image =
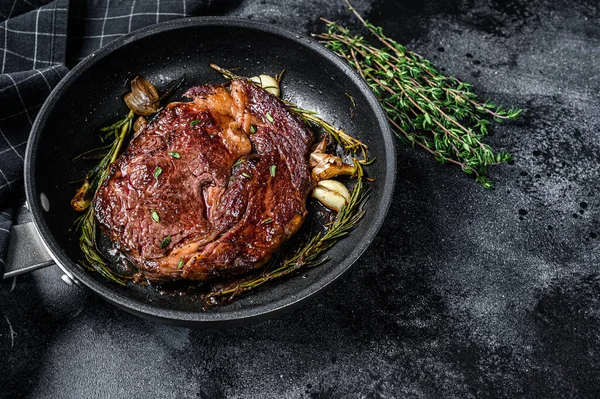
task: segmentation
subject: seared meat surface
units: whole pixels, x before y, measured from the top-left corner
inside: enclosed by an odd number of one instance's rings
[[[306,196],[312,184],[307,164],[308,152],[314,137],[301,120],[279,100],[254,84],[244,80],[234,80],[225,85],[208,85],[190,88],[185,95],[193,101],[170,103],[142,130],[119,159],[111,165],[110,174],[97,193],[93,204],[99,225],[149,280],[160,281],[183,279],[203,280],[218,277],[239,275],[264,265],[284,242],[299,229],[306,215]]]

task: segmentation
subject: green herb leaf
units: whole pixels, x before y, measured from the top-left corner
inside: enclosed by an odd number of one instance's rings
[[[276,175],[276,165],[271,165],[270,168],[270,173],[272,177],[275,177]]]
[[[234,167],[244,162],[244,159],[241,158],[239,159],[234,163],[233,167]]]
[[[153,174],[154,178],[157,179],[158,179],[158,178],[162,172],[163,171],[161,167],[159,166],[157,166],[154,171]]]
[[[270,217],[265,219],[260,223],[265,224],[269,224],[273,222],[273,218]]]
[[[246,172],[242,172],[241,175],[246,178],[250,179],[251,177],[251,175],[250,174]]]
[[[190,122],[190,126],[192,126],[192,127],[201,122],[201,120],[194,120]]]
[[[183,268],[184,264],[184,259],[182,258],[181,257],[178,263],[177,268],[178,269],[179,269]]]
[[[170,152],[168,153],[172,158],[179,159],[181,158],[181,155],[177,152]]]
[[[153,210],[151,214],[152,219],[156,222],[160,222],[160,218],[158,213],[154,210]]]
[[[253,134],[257,132],[257,129],[255,125],[250,125],[250,133],[252,133]]]
[[[169,244],[171,241],[171,237],[169,236],[165,236],[167,237],[164,237],[161,243],[161,248],[166,248]]]
[[[272,123],[274,122],[274,118],[270,115],[271,114],[267,112],[266,115],[267,120]]]

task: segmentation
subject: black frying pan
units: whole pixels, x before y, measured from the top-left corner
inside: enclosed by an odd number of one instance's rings
[[[290,310],[330,284],[355,262],[371,242],[384,221],[392,196],[395,177],[395,155],[393,138],[383,111],[367,86],[358,75],[334,55],[312,40],[277,27],[241,19],[208,17],[185,19],[155,25],[120,38],[83,60],[58,85],[44,104],[34,124],[27,148],[25,163],[25,181],[27,198],[36,228],[54,261],[70,276],[110,302],[136,315],[158,321],[191,327],[221,327],[260,321]],[[68,205],[76,187],[68,183],[84,176],[89,166],[82,162],[72,162],[74,156],[98,145],[97,130],[127,111],[122,100],[131,78],[139,73],[156,84],[160,91],[175,79],[185,74],[186,79],[175,99],[185,87],[211,82],[223,82],[222,77],[208,67],[211,62],[227,68],[240,67],[239,74],[249,76],[263,73],[274,74],[286,69],[282,87],[284,96],[303,108],[317,111],[324,119],[341,127],[368,144],[371,155],[378,159],[367,171],[378,180],[373,183],[365,217],[351,234],[328,252],[330,260],[323,265],[267,287],[225,306],[203,310],[200,299],[192,295],[183,296],[163,295],[152,287],[131,285],[120,287],[76,264],[81,257],[76,234],[68,231],[76,215]],[[350,95],[356,102],[354,119],[349,117]]]

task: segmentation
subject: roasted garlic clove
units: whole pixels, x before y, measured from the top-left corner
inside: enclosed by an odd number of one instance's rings
[[[354,174],[356,170],[354,166],[344,163],[340,157],[330,154],[325,153],[327,144],[327,137],[325,137],[316,147],[311,154],[309,160],[309,165],[312,169],[312,176],[316,181],[325,180],[341,175],[348,175],[350,176]]]
[[[310,168],[314,168],[319,162],[321,158],[320,159],[320,154],[321,154],[325,153],[327,145],[327,136],[324,136],[324,137],[315,148],[311,154],[309,160],[309,166]]]
[[[131,89],[132,91],[124,96],[124,100],[129,108],[137,114],[139,115],[148,116],[157,112],[160,106],[158,93],[154,85],[141,76],[138,76],[131,81]]]
[[[80,187],[75,195],[71,201],[71,205],[74,210],[78,212],[82,212],[87,209],[90,205],[92,200],[92,196],[89,191],[90,189],[90,184],[87,178],[81,187]]]
[[[346,186],[339,182],[334,180],[323,180],[318,182],[316,187],[313,189],[312,196],[328,208],[338,212],[350,201],[351,196],[349,191]]]
[[[280,95],[280,89],[278,81],[274,78],[265,74],[253,77],[249,79],[260,86],[268,92],[272,94],[277,97],[281,96]]]
[[[314,179],[318,181],[325,180],[342,175],[352,176],[355,172],[355,167],[344,163],[341,158],[330,154],[311,154],[311,159],[315,159],[317,163],[312,170],[312,175]]]
[[[147,126],[147,120],[145,117],[141,116],[139,117],[138,117],[134,124],[133,128],[134,134],[134,138],[138,136],[141,131]]]

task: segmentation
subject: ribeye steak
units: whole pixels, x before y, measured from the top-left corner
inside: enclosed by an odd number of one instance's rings
[[[312,184],[306,160],[314,137],[303,122],[278,99],[251,82],[239,79],[222,85],[207,85],[190,88],[185,95],[193,101],[170,103],[136,136],[123,154],[111,165],[109,177],[100,187],[93,204],[100,226],[147,279],[155,282],[183,279],[202,280],[240,275],[264,265],[284,242],[299,229],[306,216],[306,197]]]

